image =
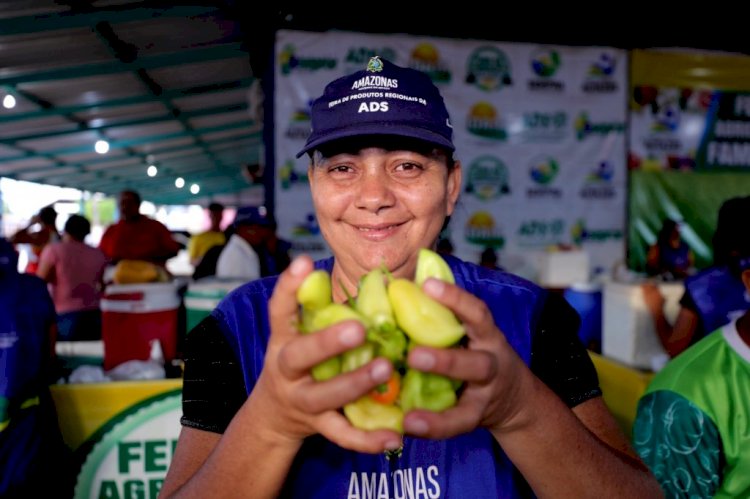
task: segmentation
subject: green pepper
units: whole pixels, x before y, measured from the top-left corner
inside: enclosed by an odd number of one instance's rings
[[[415,409],[424,409],[434,411],[442,411],[455,405],[457,398],[453,380],[445,376],[433,373],[427,373],[412,369],[408,369],[402,381],[399,403],[400,407],[406,412]]]
[[[364,344],[349,350],[341,354],[341,372],[350,372],[366,364],[375,358],[375,347],[372,343],[366,342]]]
[[[372,327],[367,330],[367,340],[375,345],[375,355],[385,357],[397,365],[403,362],[407,345],[407,339],[404,333],[394,325],[393,326],[385,324],[379,327]]]
[[[440,348],[451,346],[458,342],[465,334],[464,328],[452,311],[425,294],[419,286],[413,282],[399,277],[388,284],[388,294],[398,325],[413,342],[422,345]]]
[[[403,433],[403,412],[398,406],[381,404],[373,400],[369,396],[365,396],[353,402],[345,405],[343,409],[345,415],[352,425],[357,428],[368,431],[383,429],[388,429],[399,433]]]
[[[334,303],[329,304],[318,310],[303,309],[303,317],[308,316],[309,320],[303,319],[303,324],[308,323],[307,331],[311,333],[325,328],[346,320],[356,320],[364,324],[362,317],[355,311],[346,305]],[[342,372],[343,355],[332,357],[314,366],[311,372],[314,379],[318,381],[323,381],[334,377]]]
[[[452,271],[445,260],[437,253],[423,247],[419,251],[414,282],[420,287],[427,278],[435,278],[447,282],[451,284],[455,284],[455,279]]]

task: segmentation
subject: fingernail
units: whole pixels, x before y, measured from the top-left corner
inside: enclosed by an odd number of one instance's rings
[[[339,333],[338,338],[341,344],[347,346],[354,346],[358,344],[361,340],[361,334],[360,329],[353,325],[349,325],[343,328]]]
[[[415,435],[420,435],[425,434],[428,430],[428,426],[426,422],[420,419],[412,418],[404,421],[404,430],[409,433]]]
[[[412,352],[409,358],[409,363],[412,367],[423,370],[429,370],[433,368],[436,362],[436,360],[433,354],[427,351],[423,350],[416,350]]]
[[[290,273],[295,276],[300,274],[304,269],[306,265],[304,259],[298,257],[294,259],[289,268]]]
[[[382,361],[377,361],[371,368],[370,374],[373,381],[381,382],[385,382],[390,378],[391,372],[390,368],[389,363]]]
[[[442,295],[445,288],[444,284],[440,279],[431,278],[426,280],[423,286],[424,291],[431,295],[436,297]]]

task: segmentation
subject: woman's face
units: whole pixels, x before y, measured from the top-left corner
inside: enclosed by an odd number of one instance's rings
[[[367,147],[340,153],[327,154],[323,159],[318,158],[308,172],[313,200],[320,228],[336,259],[335,274],[352,288],[363,274],[383,263],[397,276],[412,277],[415,270],[418,250],[423,247],[432,247],[439,234],[446,217],[453,212],[461,184],[461,167],[458,163],[449,171],[445,153]]]

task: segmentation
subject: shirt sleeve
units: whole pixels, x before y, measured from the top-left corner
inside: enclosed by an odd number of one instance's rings
[[[187,336],[185,347],[182,403],[183,415],[181,419],[181,425],[216,433],[223,433],[231,420],[247,398],[247,394],[240,365],[219,327],[218,322],[213,316],[209,316],[192,329]]]
[[[549,293],[545,303],[532,341],[531,370],[571,408],[587,400],[601,395],[597,373],[588,352],[578,337],[578,330],[581,322],[578,314],[561,295]]]
[[[685,497],[708,498],[714,496],[722,480],[722,454],[721,439],[717,428],[712,419],[690,401],[675,393],[667,390],[660,390],[645,395],[639,402],[633,429],[633,442],[635,449],[655,475],[667,497]]]

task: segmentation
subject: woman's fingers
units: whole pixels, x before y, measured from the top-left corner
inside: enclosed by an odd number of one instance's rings
[[[454,312],[458,319],[467,326],[467,332],[473,339],[497,333],[491,313],[484,302],[479,298],[455,285],[432,278],[426,280],[422,289],[431,297]]]
[[[460,348],[440,349],[424,347],[416,347],[410,351],[408,358],[408,366],[423,371],[441,374],[450,378],[471,382],[480,385],[488,384],[494,380],[498,372],[497,358],[489,352],[482,350],[472,350]]]
[[[307,374],[312,367],[327,359],[353,348],[363,343],[365,339],[365,330],[360,322],[352,320],[347,320],[313,333],[302,335],[287,343],[279,353],[279,365],[283,374],[289,378],[295,379]]]
[[[393,371],[392,364],[387,359],[379,358],[353,371],[340,374],[326,381],[314,381],[298,385],[295,400],[299,409],[306,413],[319,413],[332,409],[338,409],[350,402],[357,399],[371,391],[379,385],[388,381]]]
[[[294,259],[289,266],[279,277],[269,302],[269,312],[272,335],[278,336],[285,333],[290,333],[296,329],[296,323],[298,319],[298,311],[299,307],[296,297],[297,290],[306,277],[313,269],[312,259],[305,254]]]

